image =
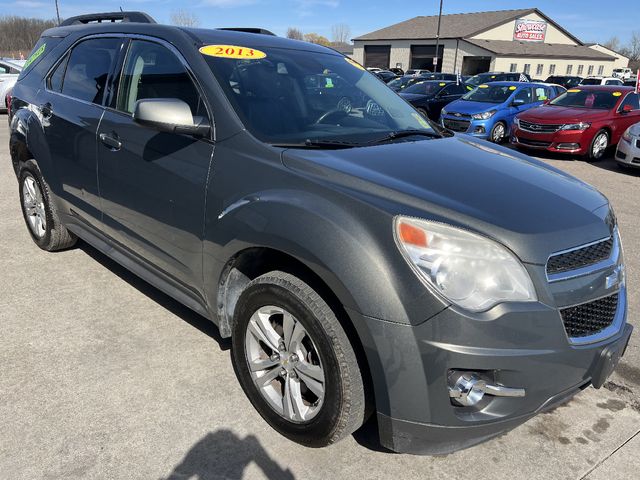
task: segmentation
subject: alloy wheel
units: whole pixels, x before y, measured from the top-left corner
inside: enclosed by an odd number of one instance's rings
[[[601,158],[608,146],[608,135],[603,132],[598,134],[593,143],[592,154],[593,158]]]
[[[40,188],[33,175],[25,175],[23,182],[23,194],[22,198],[24,210],[28,221],[29,226],[34,235],[41,239],[46,234],[47,222],[43,196]]]
[[[308,422],[316,416],[322,407],[325,395],[325,375],[318,351],[311,337],[304,327],[290,312],[275,306],[264,306],[256,311],[250,318],[245,334],[245,346],[246,358],[252,380],[260,393],[274,411],[287,420],[296,423]]]
[[[505,128],[503,124],[501,123],[497,123],[493,130],[492,140],[495,144],[501,142],[505,135]]]

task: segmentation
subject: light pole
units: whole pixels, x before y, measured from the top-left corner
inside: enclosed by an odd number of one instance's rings
[[[439,52],[438,54],[439,47],[440,33],[441,21],[443,5],[443,0],[440,0],[440,4],[438,20],[436,39],[436,50],[434,60],[435,71],[437,72],[438,70],[439,58]]]
[[[60,19],[59,8],[58,4],[58,0],[55,0],[56,11],[57,21],[59,26],[61,22]]]

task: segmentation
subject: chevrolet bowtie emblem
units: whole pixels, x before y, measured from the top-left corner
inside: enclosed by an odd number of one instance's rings
[[[624,279],[624,265],[618,265],[611,275],[607,276],[605,280],[607,290],[615,287],[622,283]]]

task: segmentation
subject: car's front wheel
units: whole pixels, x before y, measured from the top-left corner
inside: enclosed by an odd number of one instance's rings
[[[232,355],[236,374],[247,396],[264,419],[278,432],[296,442],[311,447],[321,447],[334,443],[358,429],[365,420],[365,403],[363,379],[355,353],[336,315],[318,293],[296,276],[276,271],[258,277],[249,284],[239,298],[235,310],[232,337]]]
[[[54,251],[72,247],[78,239],[62,225],[52,200],[48,185],[42,176],[36,162],[29,160],[23,164],[19,174],[19,193],[23,215],[30,234],[35,243],[43,250]]]
[[[505,123],[500,121],[495,124],[491,130],[489,138],[492,142],[498,144],[502,143],[505,139],[507,134],[507,128]]]
[[[587,155],[587,161],[596,161],[601,159],[605,155],[606,151],[609,146],[609,133],[605,130],[601,130],[596,133],[591,143],[589,151]]]

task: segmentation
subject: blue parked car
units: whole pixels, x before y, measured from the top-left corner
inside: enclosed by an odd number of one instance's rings
[[[446,106],[441,113],[441,122],[444,127],[457,132],[465,133],[497,143],[504,141],[508,136],[515,116],[519,113],[534,107],[542,105],[545,101],[553,99],[562,92],[561,87],[547,84],[523,82],[494,82],[486,84],[482,84],[459,99]]]

